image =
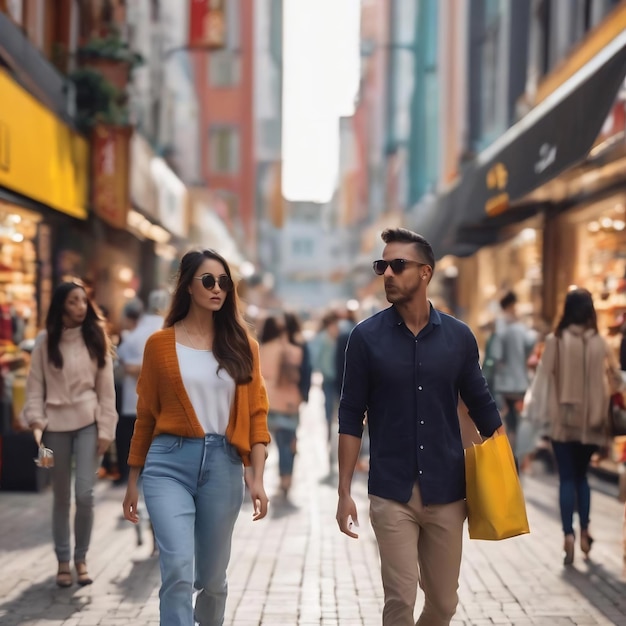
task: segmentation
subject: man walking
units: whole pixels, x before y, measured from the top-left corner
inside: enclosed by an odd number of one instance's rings
[[[167,293],[156,290],[150,293],[148,301],[148,312],[144,314],[143,303],[137,298],[132,299],[124,305],[123,313],[126,329],[117,351],[117,355],[123,372],[120,418],[117,425],[116,434],[116,445],[120,477],[113,482],[117,486],[126,484],[129,476],[129,467],[127,461],[136,418],[137,395],[136,391],[137,381],[141,367],[145,345],[150,335],[163,327],[163,318],[160,313],[161,307],[166,305]]]
[[[516,309],[517,297],[514,292],[507,292],[500,301],[502,316],[496,320],[494,338],[491,349],[491,354],[495,362],[494,393],[503,400],[506,406],[505,425],[512,448],[516,453],[517,435],[519,423],[519,415],[518,406],[522,401],[529,384],[528,367],[527,362],[537,339],[536,333],[530,329],[518,318]],[[518,463],[517,453],[515,462]]]
[[[356,505],[351,496],[351,483],[360,448],[365,410],[370,434],[370,467],[369,480],[370,518],[379,547],[384,595],[383,626],[413,626],[418,583],[426,596],[418,626],[448,626],[455,612],[462,550],[462,530],[466,514],[464,468],[464,455],[457,411],[458,395],[462,397],[479,432],[485,437],[504,432],[499,414],[481,371],[476,340],[467,325],[433,308],[427,298],[427,287],[433,275],[435,260],[431,246],[421,235],[401,228],[383,230],[381,237],[385,244],[382,259],[373,263],[375,273],[384,277],[385,295],[392,306],[359,323],[351,333],[346,352],[343,388],[339,411],[339,492],[337,519],[341,532],[355,538],[354,525],[358,524]]]

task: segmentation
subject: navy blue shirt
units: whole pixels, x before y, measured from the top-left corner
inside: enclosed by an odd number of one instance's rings
[[[480,369],[477,343],[469,327],[460,321],[431,307],[429,322],[416,337],[408,328],[395,308],[391,306],[358,324],[351,333],[346,350],[344,377],[339,413],[339,433],[362,437],[364,416],[367,411],[370,442],[369,494],[405,503],[409,501],[414,483],[418,481],[424,504],[440,504],[453,502],[465,497],[464,453],[457,410],[459,393],[469,410],[470,416],[483,436],[491,436],[501,424],[500,416]]]

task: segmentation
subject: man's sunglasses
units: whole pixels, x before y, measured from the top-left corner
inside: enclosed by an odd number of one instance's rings
[[[425,266],[428,264],[421,263],[416,261],[399,258],[390,261],[380,260],[374,261],[372,266],[376,275],[383,275],[388,267],[391,267],[394,274],[399,274],[403,272],[409,264],[420,266]]]
[[[212,274],[208,273],[201,276],[194,277],[195,280],[201,280],[203,287],[207,290],[211,290],[215,288],[216,282],[222,291],[229,292],[234,289],[234,284],[231,278],[225,274],[220,274],[217,278]]]

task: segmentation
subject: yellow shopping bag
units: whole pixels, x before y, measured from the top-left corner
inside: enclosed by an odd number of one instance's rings
[[[469,535],[471,539],[494,540],[501,540],[530,532],[527,518],[524,498],[509,441],[507,436],[495,434],[480,444],[474,444],[465,450],[466,490]]]

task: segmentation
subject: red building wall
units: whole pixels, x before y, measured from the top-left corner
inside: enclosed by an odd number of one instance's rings
[[[238,84],[226,86],[215,86],[211,82],[209,55],[214,53],[197,53],[195,65],[195,79],[200,102],[202,175],[205,183],[215,193],[231,200],[222,205],[220,215],[231,229],[249,258],[255,258],[255,186],[254,113],[254,69],[253,60],[254,38],[254,2],[245,0],[237,3],[240,9],[239,22],[239,41],[240,67]],[[239,161],[237,171],[226,173],[217,172],[211,157],[210,136],[211,129],[217,127],[231,127],[239,132]]]

